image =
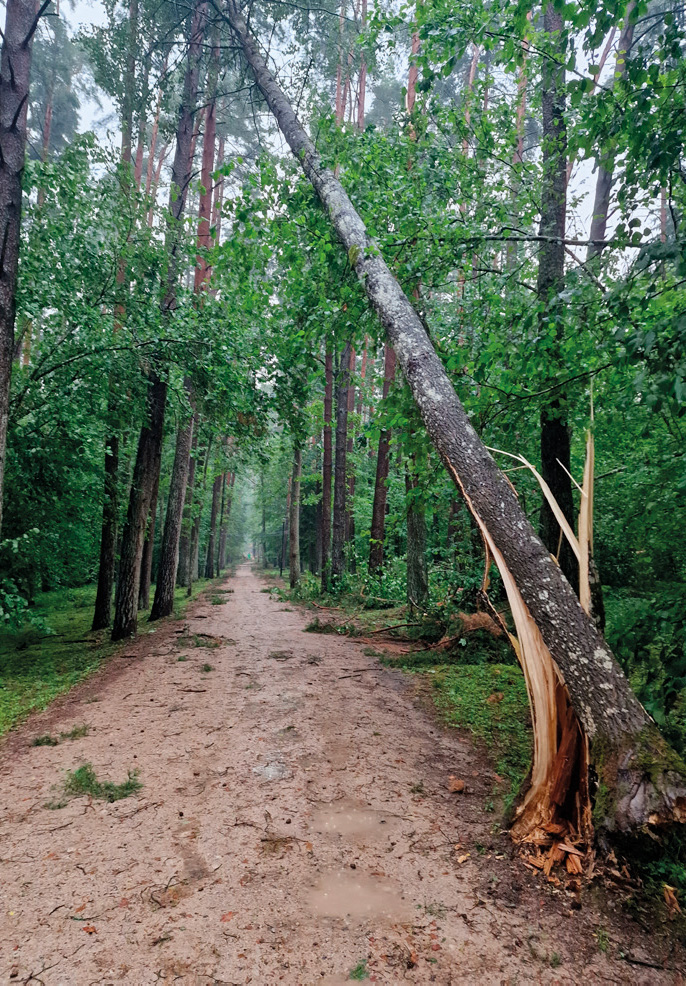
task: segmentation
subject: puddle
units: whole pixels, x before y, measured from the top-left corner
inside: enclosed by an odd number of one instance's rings
[[[313,814],[312,827],[316,832],[335,835],[361,842],[382,841],[401,831],[402,819],[384,812],[374,810],[352,802],[338,802],[333,806],[323,808]]]
[[[269,781],[285,779],[292,775],[286,765],[279,761],[270,761],[263,765],[259,765],[253,768],[253,772],[264,779]]]
[[[308,901],[309,907],[314,916],[356,920],[361,921],[369,918],[384,919],[391,923],[410,919],[412,911],[409,902],[403,899],[398,890],[382,877],[374,878],[362,875],[348,869],[333,872],[322,877],[316,886],[310,891]]]

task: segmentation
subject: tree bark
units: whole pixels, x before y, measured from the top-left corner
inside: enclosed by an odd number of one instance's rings
[[[136,631],[142,556],[146,525],[151,506],[155,478],[159,473],[164,423],[164,410],[166,399],[166,383],[153,373],[150,378],[148,393],[148,420],[141,430],[134,469],[126,523],[123,534],[115,603],[115,614],[111,638],[116,641],[133,635]]]
[[[193,424],[193,436],[185,500],[182,519],[182,528],[179,543],[179,560],[177,570],[177,585],[187,587],[189,575],[189,558],[192,523],[192,513],[197,457],[199,418],[196,412]]]
[[[215,573],[214,568],[215,550],[216,536],[222,480],[221,472],[214,480],[212,490],[212,499],[210,519],[210,525],[205,567],[205,578],[212,579]]]
[[[199,578],[199,546],[201,521],[207,486],[207,475],[212,441],[210,437],[205,451],[201,492],[198,502],[197,516],[192,520],[187,587],[188,596],[192,595],[192,583]]]
[[[154,368],[150,374],[155,415],[150,414],[150,423],[144,426],[140,435],[134,476],[139,483],[132,486],[127,523],[124,530],[115,608],[115,618],[112,636],[115,640],[135,633],[137,626],[137,606],[143,543],[142,536],[148,514],[139,515],[144,504],[148,509],[150,494],[160,467],[167,385]],[[199,59],[206,16],[206,0],[197,0],[191,18],[186,66],[170,192],[166,247],[168,265],[164,293],[161,304],[161,319],[163,324],[175,307],[178,270],[178,259],[184,210],[191,177],[193,125],[198,86]]]
[[[540,235],[546,238],[539,248],[537,290],[543,306],[540,316],[541,334],[546,335],[552,322],[558,341],[564,333],[564,309],[560,297],[564,287],[564,243],[566,211],[567,141],[565,118],[565,53],[562,49],[559,60],[544,58],[542,78],[542,119],[543,123],[542,188]],[[571,430],[568,423],[565,394],[561,394],[541,408],[540,418],[541,474],[551,490],[570,526],[574,529],[575,515],[571,474]],[[559,558],[560,566],[571,585],[578,591],[578,564],[545,496],[541,505],[540,526],[542,540],[552,554]],[[548,0],[544,8],[544,28],[551,42],[561,41],[564,24],[563,17]]]
[[[350,362],[350,377],[348,387],[347,441],[346,446],[347,456],[346,465],[347,487],[345,533],[345,539],[346,543],[354,542],[355,534],[354,509],[355,477],[352,459],[354,448],[354,433],[351,418],[355,411],[355,389],[352,380],[356,367],[356,356],[355,349],[351,347]],[[355,572],[354,561],[354,555],[350,560],[351,571]]]
[[[387,484],[389,472],[389,452],[391,436],[391,429],[383,429],[380,434],[377,458],[376,474],[370,538],[369,572],[374,573],[380,570],[383,564],[386,508],[387,502]],[[396,356],[393,347],[387,342],[385,346],[383,395],[383,401],[386,401],[395,376],[396,368]]]
[[[27,131],[27,113],[33,40],[39,14],[44,11],[36,12],[35,0],[7,0],[5,25],[0,63],[0,240],[2,247],[0,258],[0,531],[2,524],[2,512],[11,376],[13,361],[22,200],[22,179],[24,167]]]
[[[341,355],[338,373],[336,400],[336,436],[332,534],[331,575],[334,581],[341,578],[345,570],[345,549],[347,484],[346,473],[348,406],[348,392],[350,381],[350,368],[351,344],[347,341]]]
[[[155,478],[151,499],[148,519],[146,529],[141,564],[141,571],[138,604],[138,611],[147,611],[150,607],[150,592],[152,581],[152,575],[156,528],[157,524],[157,510],[159,495],[159,484],[160,476],[159,471]],[[162,509],[162,503],[160,503],[160,512]]]
[[[174,607],[174,595],[179,555],[179,544],[186,493],[193,433],[194,416],[191,414],[188,422],[178,429],[173,467],[167,504],[164,529],[153,604],[150,616],[151,621],[171,615]]]
[[[301,573],[300,562],[300,498],[302,467],[302,452],[300,448],[296,448],[294,452],[293,472],[292,477],[290,510],[289,563],[290,588],[295,588],[299,581]]]
[[[112,434],[105,448],[104,478],[104,500],[97,587],[92,630],[96,631],[109,627],[111,622],[111,612],[116,556],[118,517],[118,479],[119,457],[119,437]]]
[[[238,8],[229,0],[226,15],[256,80],[287,142],[319,196],[397,356],[433,443],[471,512],[487,533],[501,561],[512,574],[521,599],[551,657],[552,666],[578,717],[579,745],[588,751],[577,780],[570,780],[570,795],[583,791],[589,780],[589,764],[598,778],[594,820],[605,829],[642,830],[646,825],[686,820],[686,765],[668,746],[636,698],[612,654],[528,520],[508,479],[502,474],[478,436],[414,308],[392,274],[339,181],[321,163],[314,146],[264,62]],[[557,723],[559,714],[548,698],[530,693],[534,715]],[[551,793],[557,778],[555,774],[547,781]]]
[[[329,587],[330,572],[332,483],[333,463],[332,425],[333,409],[333,352],[331,344],[327,342],[325,358],[325,381],[324,404],[322,487],[321,512],[321,580],[322,592],[326,592]]]

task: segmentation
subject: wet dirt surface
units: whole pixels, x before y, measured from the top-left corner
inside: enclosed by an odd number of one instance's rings
[[[182,622],[172,622],[126,646],[125,653],[69,696],[10,735],[0,752],[0,981],[65,986],[96,984],[332,984],[350,982],[349,974],[383,984],[682,983],[679,972],[652,968],[658,949],[605,898],[576,910],[513,856],[511,845],[484,808],[493,787],[493,772],[467,738],[444,728],[416,701],[411,678],[382,668],[352,640],[303,632],[309,616],[268,596],[263,582],[244,565],[229,582],[221,606],[199,601]],[[137,794],[112,804],[80,796],[53,810],[66,774],[89,761],[100,778],[120,782],[137,769],[143,786]],[[51,747],[30,747],[35,735],[67,731],[87,722],[89,735]],[[467,781],[464,794],[451,794],[446,785],[451,774]],[[610,942],[606,953],[597,946],[599,927]],[[631,964],[619,958],[620,947],[635,959]]]

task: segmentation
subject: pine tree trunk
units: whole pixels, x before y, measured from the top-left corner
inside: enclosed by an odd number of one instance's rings
[[[2,512],[11,376],[13,362],[17,280],[19,259],[22,197],[22,177],[24,168],[27,131],[27,112],[33,40],[37,16],[35,0],[7,0],[5,28],[0,59],[0,241],[3,245],[0,260],[0,530],[2,525]]]
[[[333,452],[332,433],[333,405],[333,352],[331,344],[327,342],[325,358],[325,378],[323,444],[322,488],[321,511],[321,580],[322,592],[326,592],[329,587],[332,513],[331,509],[332,499]]]
[[[565,117],[565,54],[562,50],[559,62],[549,58],[544,59],[542,82],[543,155],[542,160],[542,195],[540,235],[546,238],[539,248],[537,290],[544,307],[540,317],[541,328],[544,334],[548,332],[550,324],[554,323],[556,336],[560,341],[564,332],[564,310],[560,295],[564,288],[564,243],[566,216],[567,144]],[[541,473],[573,530],[575,522],[575,513],[571,476],[571,429],[568,423],[565,395],[561,394],[541,408],[540,421]],[[559,558],[560,566],[571,585],[578,591],[578,564],[545,496],[541,505],[540,527],[542,540],[552,554]],[[550,39],[562,43],[563,17],[548,0],[544,9],[544,28]]]
[[[158,472],[154,482],[146,531],[141,562],[141,570],[138,600],[138,611],[147,611],[150,607],[150,592],[152,581],[152,574],[157,518],[157,510],[159,495],[159,484],[160,476]],[[160,510],[162,505],[160,502]]]
[[[131,492],[127,522],[124,531],[112,637],[116,640],[135,633],[137,626],[137,610],[144,531],[150,495],[160,468],[166,398],[166,385],[156,371],[151,371],[154,413],[150,415],[150,423],[141,429],[134,475],[134,482]],[[183,217],[192,168],[191,144],[198,85],[199,59],[206,15],[206,0],[197,0],[192,14],[182,100],[179,113],[176,147],[170,191],[166,249],[168,263],[164,296],[161,305],[161,318],[163,325],[176,305],[178,263]],[[147,508],[141,517],[143,505]]]
[[[300,448],[296,448],[294,452],[290,510],[289,564],[290,586],[292,590],[299,582],[301,573],[300,564],[300,497],[302,466],[302,452]]]
[[[218,528],[219,532],[217,542],[217,551],[216,572],[219,577],[224,567],[223,554],[223,541],[225,538],[225,533],[224,522],[226,501],[227,485],[227,473],[223,473],[222,478],[221,501]]]
[[[118,487],[119,437],[113,435],[106,446],[104,469],[105,474],[103,514],[97,587],[92,630],[96,631],[109,627],[111,622],[111,610],[116,558],[118,516]]]
[[[356,369],[356,356],[355,349],[351,347],[350,364],[350,378],[348,388],[348,423],[346,453],[347,451],[346,463],[347,489],[345,531],[345,542],[354,545],[355,533],[354,506],[355,476],[353,463],[354,441],[354,433],[351,418],[355,411],[355,390],[352,378]],[[349,556],[350,571],[354,573],[356,569],[354,551]]]
[[[686,820],[686,766],[665,742],[631,690],[617,662],[526,517],[507,478],[500,471],[476,433],[413,306],[396,281],[339,181],[322,165],[315,148],[263,60],[234,1],[227,0],[226,14],[255,78],[287,142],[318,195],[397,356],[431,438],[448,471],[512,580],[549,656],[552,671],[577,716],[575,742],[583,754],[575,763],[579,774],[569,776],[564,748],[560,748],[544,781],[549,800],[560,795],[558,782],[565,780],[565,799],[587,799],[592,768],[598,783],[593,820],[606,830],[643,831],[645,826]],[[555,736],[557,725],[568,726],[567,710],[557,705],[557,691],[539,693],[532,690],[532,680],[538,668],[523,660],[537,731],[541,724]],[[533,771],[539,766],[536,752]]]
[[[215,573],[214,569],[215,549],[217,526],[222,479],[221,472],[213,481],[209,536],[206,556],[205,569],[205,578],[210,579],[214,578]]]
[[[151,506],[155,480],[160,468],[167,384],[155,375],[150,378],[148,394],[148,420],[141,430],[133,475],[126,522],[123,533],[115,602],[115,614],[111,638],[116,641],[130,636],[136,633],[142,556],[146,526]]]
[[[174,595],[179,555],[179,544],[188,478],[194,419],[192,414],[188,422],[178,429],[173,467],[169,491],[161,551],[157,575],[155,595],[150,616],[150,621],[171,615],[174,607]]]
[[[348,413],[348,398],[351,345],[348,341],[341,355],[338,373],[336,400],[336,437],[332,533],[331,574],[333,580],[340,579],[345,571],[345,548],[347,481],[346,474]]]
[[[179,544],[179,560],[177,570],[177,585],[187,587],[189,579],[189,559],[192,524],[192,515],[197,457],[199,421],[199,416],[195,414],[193,424],[193,437],[186,492],[182,521],[182,529]]]
[[[417,500],[418,481],[416,476],[406,472],[406,513],[407,535],[407,601],[412,609],[423,609],[428,601],[428,578],[426,553],[427,549],[427,531],[424,507]]]
[[[387,484],[389,472],[389,451],[391,436],[391,429],[383,429],[380,434],[377,456],[377,464],[370,536],[369,573],[378,572],[383,565],[384,551],[385,523],[387,499]],[[384,369],[383,400],[386,401],[396,372],[396,353],[390,344],[386,343],[385,348]]]

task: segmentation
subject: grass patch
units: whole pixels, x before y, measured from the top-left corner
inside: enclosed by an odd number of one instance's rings
[[[59,740],[47,734],[41,736],[35,737],[31,744],[34,747],[53,747],[58,745]]]
[[[349,980],[358,981],[362,981],[370,977],[367,968],[366,960],[358,963],[350,972],[348,978]]]
[[[206,673],[210,672],[214,670],[214,666],[213,666],[208,663],[204,663],[206,664],[203,664],[200,670],[205,673]]]
[[[73,729],[67,732],[60,732],[60,740],[75,740],[87,736],[89,732],[89,725],[85,723],[81,725],[73,727]]]
[[[89,586],[39,594],[32,612],[39,624],[12,631],[4,629],[0,635],[0,736],[6,732],[33,711],[45,708],[55,697],[67,691],[101,666],[103,660],[121,646],[110,643],[108,631],[93,633],[91,627],[96,587]],[[183,586],[177,589],[175,599],[175,615],[183,615],[188,603],[211,584],[207,579],[194,584],[190,601]],[[145,614],[139,613],[139,628],[144,633],[146,629]]]
[[[86,763],[72,772],[68,772],[64,787],[65,795],[75,797],[85,795],[112,803],[132,795],[142,788],[142,784],[138,778],[138,771],[129,771],[127,779],[118,785],[110,781],[99,781],[91,763]]]
[[[226,601],[219,595],[214,595],[210,596],[210,601],[212,605],[222,605]]]

